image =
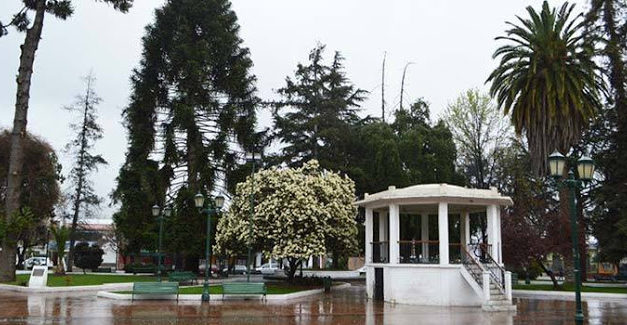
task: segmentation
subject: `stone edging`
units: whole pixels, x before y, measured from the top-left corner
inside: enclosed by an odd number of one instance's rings
[[[69,292],[81,292],[109,290],[132,290],[133,282],[129,282],[127,283],[113,283],[98,285],[76,286],[56,287],[52,287],[34,288],[14,285],[0,284],[0,291],[8,291],[30,293],[46,293]]]
[[[513,296],[517,298],[544,298],[549,299],[570,300],[574,300],[575,296],[574,292],[551,291],[535,290],[512,290]],[[582,292],[581,294],[582,300],[591,300],[595,299],[610,300],[622,300],[627,299],[627,294],[608,293],[592,292]]]
[[[281,301],[295,299],[309,296],[323,293],[325,289],[314,289],[285,294],[270,294],[266,295],[266,300],[271,301]],[[132,300],[132,294],[122,294],[105,291],[98,291],[97,296],[101,298],[105,298],[117,300]],[[211,294],[209,299],[214,301],[231,300],[239,298],[244,298],[248,299],[253,298],[262,299],[263,297],[259,295],[251,295],[249,296],[245,295],[229,296],[224,300],[222,294]],[[136,296],[134,300],[140,300],[163,299],[176,300],[175,295],[151,295],[150,297],[140,296]],[[201,301],[201,294],[179,294],[179,300],[190,301]],[[332,290],[342,289],[352,286],[348,283],[344,283],[333,286]]]

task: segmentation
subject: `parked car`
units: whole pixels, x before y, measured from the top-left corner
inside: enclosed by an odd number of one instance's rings
[[[24,268],[27,270],[32,269],[34,266],[45,265],[47,260],[47,264],[48,268],[54,267],[52,262],[49,258],[40,256],[38,257],[33,257],[29,258],[24,261]]]
[[[280,270],[279,264],[277,263],[266,263],[257,268],[256,267],[256,271],[260,273],[265,275],[269,275],[273,274],[277,271]]]
[[[205,266],[204,260],[201,260],[200,264],[199,262],[199,266],[198,270],[199,274],[203,274],[204,276]],[[214,274],[218,274],[219,270],[218,266],[215,264],[211,264],[211,273]]]
[[[247,267],[244,265],[234,265],[233,269],[230,272],[232,274],[246,274],[247,270]],[[225,273],[229,272],[228,268],[229,267],[223,269],[224,274]]]

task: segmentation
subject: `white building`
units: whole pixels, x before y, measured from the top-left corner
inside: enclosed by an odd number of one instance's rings
[[[511,274],[503,269],[501,249],[501,206],[512,205],[512,199],[502,196],[494,189],[487,190],[471,189],[445,184],[427,184],[398,189],[391,185],[388,190],[366,196],[357,205],[365,208],[366,276],[368,298],[396,303],[444,306],[482,306],[484,310],[516,310],[511,301]],[[470,215],[478,212],[485,212],[487,217],[487,244],[478,244],[470,235]]]

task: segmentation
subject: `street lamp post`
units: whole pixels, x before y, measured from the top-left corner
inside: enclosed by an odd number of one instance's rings
[[[569,169],[568,174],[568,178],[559,183],[558,186],[566,186],[569,190],[569,203],[571,230],[571,236],[573,248],[574,270],[575,281],[576,305],[575,320],[577,324],[582,323],[584,318],[581,301],[581,268],[578,238],[577,215],[575,197],[577,192],[582,186],[582,181],[591,181],[594,171],[594,164],[591,158],[583,157],[577,161],[577,166],[579,178],[577,179],[573,171]],[[560,152],[554,152],[549,157],[550,174],[557,179],[562,177],[565,169],[566,159]]]
[[[216,196],[214,200],[215,204],[215,208],[211,207],[204,209],[204,204],[205,198],[200,192],[194,196],[194,202],[196,207],[202,215],[203,212],[207,214],[206,248],[205,253],[205,262],[203,290],[201,300],[204,302],[208,302],[210,299],[209,286],[209,279],[211,270],[210,265],[211,249],[210,245],[211,225],[211,215],[219,212],[222,207],[224,203],[224,196]]]
[[[153,217],[156,217],[159,223],[159,228],[158,249],[157,253],[158,261],[158,269],[157,267],[158,281],[160,282],[162,281],[161,274],[161,256],[162,244],[163,222],[164,217],[170,217],[172,211],[171,207],[167,206],[167,207],[163,209],[163,215],[161,212],[161,208],[157,205],[152,206],[152,213]]]
[[[251,161],[252,165],[251,180],[250,208],[249,220],[248,225],[249,223],[249,240],[248,244],[247,267],[247,282],[250,282],[251,266],[252,260],[252,249],[251,245],[253,238],[253,227],[252,220],[254,216],[254,207],[255,203],[254,196],[254,188],[255,182],[254,178],[255,170],[255,155],[254,151],[248,154],[250,155],[246,158]]]

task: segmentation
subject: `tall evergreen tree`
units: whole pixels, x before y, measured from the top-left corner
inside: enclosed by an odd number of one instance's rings
[[[99,166],[107,164],[106,160],[99,154],[94,154],[93,151],[96,141],[103,137],[103,131],[97,120],[97,107],[101,100],[94,90],[95,77],[90,73],[84,78],[85,84],[85,92],[76,98],[76,102],[64,108],[77,115],[79,120],[70,124],[70,128],[75,132],[75,136],[66,146],[66,151],[73,156],[74,162],[68,178],[71,182],[71,191],[69,198],[71,208],[70,243],[67,270],[71,272],[74,259],[74,249],[79,221],[83,220],[91,215],[94,209],[100,205],[102,199],[94,192],[93,183],[90,179],[91,174],[97,170]]]
[[[116,225],[127,240],[126,252],[138,252],[140,248],[153,247],[150,243],[156,228],[156,221],[150,218],[150,205],[157,204],[176,203],[177,214],[170,221],[178,225],[170,234],[175,237],[196,238],[198,229],[204,229],[204,219],[193,206],[193,193],[209,194],[224,182],[239,159],[237,148],[251,148],[254,136],[256,97],[255,78],[250,72],[252,65],[248,49],[242,46],[237,19],[229,0],[170,0],[160,9],[156,10],[154,23],[147,27],[143,42],[144,49],[140,67],[135,70],[131,79],[133,88],[130,103],[123,114],[129,134],[129,149],[118,179],[118,185],[113,194],[114,201],[122,204],[120,210],[115,216]],[[202,251],[201,241],[186,245],[172,247],[175,251],[189,258],[186,268],[194,268]]]
[[[600,254],[603,259],[616,263],[627,254],[627,168],[623,165],[627,158],[627,12],[627,0],[592,0],[590,9],[586,16],[589,30],[589,36],[604,40],[601,45],[607,75],[609,83],[609,95],[606,99],[606,107],[587,136],[588,143],[584,143],[585,149],[591,152],[595,161],[598,173],[602,175],[600,185],[590,193],[594,202],[592,232],[599,242]]]
[[[457,153],[452,134],[443,121],[433,124],[430,119],[429,104],[422,99],[418,99],[410,108],[397,110],[394,114],[395,119],[393,123],[389,124],[376,119],[367,118],[353,126],[353,130],[347,136],[351,142],[349,151],[351,162],[351,167],[347,173],[355,181],[357,194],[372,193],[386,189],[390,184],[399,187],[428,183],[440,183],[463,184],[463,176],[456,172],[455,165]]]
[[[317,159],[322,168],[345,172],[351,162],[347,159],[348,145],[346,136],[350,129],[359,119],[357,113],[360,104],[364,99],[366,92],[353,86],[345,75],[343,63],[344,59],[339,52],[335,52],[332,62],[328,66],[324,61],[324,45],[320,44],[309,53],[309,65],[298,64],[294,78],[287,77],[285,86],[277,91],[283,98],[275,110],[274,115],[276,138],[285,145],[278,160],[290,166],[297,166],[312,159]]]
[[[8,174],[7,191],[4,214],[5,221],[9,222],[14,211],[20,207],[21,184],[23,177],[24,142],[25,142],[31,83],[35,56],[41,37],[46,14],[50,14],[57,18],[64,20],[73,14],[72,0],[22,0],[23,6],[6,25],[0,22],[0,37],[7,33],[7,27],[12,26],[21,32],[25,32],[25,42],[20,46],[21,52],[17,78],[17,90]],[[13,281],[15,277],[15,247],[9,244],[15,240],[10,236],[1,242],[0,251],[0,281]],[[112,5],[116,10],[127,12],[134,0],[101,0]],[[34,20],[29,17],[32,12]]]

